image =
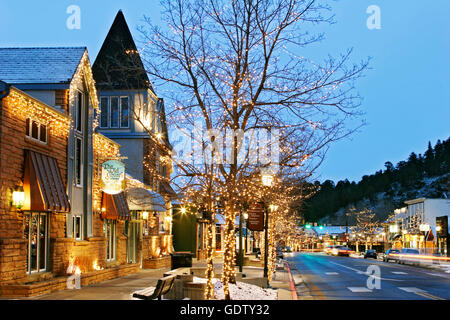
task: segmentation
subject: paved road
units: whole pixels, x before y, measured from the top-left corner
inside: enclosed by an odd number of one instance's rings
[[[300,273],[313,299],[331,299],[350,300],[357,299],[372,300],[450,300],[450,274],[440,271],[393,263],[387,263],[372,259],[362,259],[347,257],[339,257],[329,256],[322,253],[295,253],[285,259],[290,263],[292,268]],[[378,266],[380,271],[379,275],[371,271],[372,277],[368,283],[374,285],[379,281],[380,289],[373,288],[369,290],[367,283],[369,278],[368,269],[370,265]]]

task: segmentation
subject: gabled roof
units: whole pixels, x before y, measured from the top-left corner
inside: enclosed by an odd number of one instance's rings
[[[78,67],[85,52],[87,51],[86,47],[36,47],[32,48],[0,48],[0,79],[13,85],[34,84],[61,84],[68,85],[71,81]]]
[[[117,15],[93,65],[93,70],[94,78],[99,89],[107,90],[116,89],[152,89],[148,77],[134,41],[122,11],[120,10]]]

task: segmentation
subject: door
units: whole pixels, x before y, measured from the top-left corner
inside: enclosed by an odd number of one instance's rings
[[[131,263],[137,263],[140,255],[139,252],[139,243],[140,239],[141,227],[140,221],[136,220],[130,220],[132,221],[127,221],[128,225],[127,232],[127,250],[128,262]]]

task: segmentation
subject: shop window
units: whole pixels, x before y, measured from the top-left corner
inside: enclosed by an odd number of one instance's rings
[[[74,216],[73,219],[73,226],[72,237],[77,240],[82,240],[82,217],[80,216]]]
[[[116,258],[116,239],[117,225],[116,220],[105,220],[104,225],[104,231],[106,239],[106,257],[107,261],[114,261]]]
[[[165,221],[165,212],[161,212],[158,214],[159,222],[159,231],[160,233],[164,233],[166,232]]]
[[[37,213],[31,212],[25,216],[25,222],[24,235],[27,242],[27,273],[29,274],[47,271],[48,248],[49,230],[48,213]]]
[[[48,126],[45,124],[39,122],[30,118],[26,118],[26,136],[32,140],[47,144],[48,138]]]

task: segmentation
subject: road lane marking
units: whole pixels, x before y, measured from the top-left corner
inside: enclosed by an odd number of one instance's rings
[[[414,287],[398,287],[398,289],[408,292],[413,293],[421,292],[425,292],[424,290]]]
[[[415,292],[415,294],[434,300],[446,300],[446,299],[432,295],[426,292]]]
[[[406,272],[396,271],[392,271],[393,274],[397,274],[406,275],[407,273]]]
[[[340,273],[334,272],[327,272],[324,274],[331,275],[337,275]]]
[[[439,277],[448,278],[448,276],[443,274],[433,273],[427,273],[428,275],[437,276]]]
[[[400,289],[404,291],[416,294],[429,299],[436,300],[447,300],[440,297],[435,296],[429,293],[424,290],[414,287],[398,287],[398,289]]]
[[[357,293],[371,292],[373,291],[365,287],[346,287],[351,291]]]
[[[376,275],[368,274],[367,272],[363,271],[353,268],[343,265],[333,262],[330,261],[329,263],[341,266],[342,267],[346,268],[350,270],[354,271],[359,274],[370,276],[376,279],[384,280],[395,281],[404,281],[406,280],[395,279],[385,278],[374,276]]]

